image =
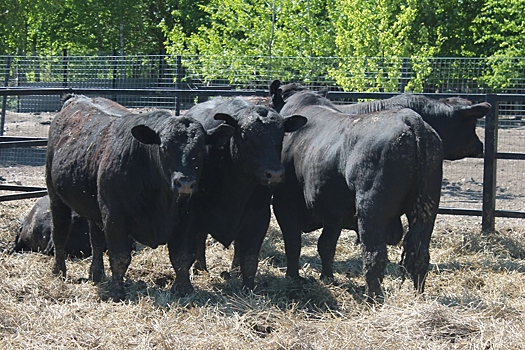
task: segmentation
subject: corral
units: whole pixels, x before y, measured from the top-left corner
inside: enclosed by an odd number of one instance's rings
[[[35,199],[2,203],[0,228],[1,270],[1,331],[4,348],[155,348],[238,349],[257,348],[293,349],[368,348],[421,348],[438,349],[451,348],[496,349],[519,348],[523,345],[525,303],[524,274],[525,246],[523,242],[524,228],[522,219],[498,219],[495,233],[480,234],[480,217],[438,215],[431,247],[431,270],[424,295],[415,295],[409,282],[403,283],[399,265],[400,247],[392,247],[389,251],[390,260],[384,285],[386,298],[383,307],[372,307],[363,300],[364,281],[361,275],[360,249],[355,244],[355,233],[348,231],[343,233],[337,248],[335,268],[336,284],[326,285],[319,281],[320,262],[315,249],[318,232],[306,235],[301,272],[308,280],[300,287],[284,277],[285,261],[283,244],[277,224],[273,220],[263,247],[255,295],[241,295],[241,280],[223,280],[220,273],[228,269],[233,253],[212,240],[208,241],[208,261],[210,273],[193,276],[196,294],[179,300],[169,290],[174,278],[166,249],[142,249],[135,255],[126,280],[128,302],[116,304],[107,300],[106,283],[98,287],[86,281],[89,259],[68,262],[69,277],[66,283],[51,275],[52,258],[38,254],[7,255],[6,250]],[[443,202],[462,205],[480,202],[482,162],[476,158],[446,163],[445,168],[462,167],[470,177],[444,177]],[[1,174],[5,182],[28,186],[44,186],[43,165],[3,165]],[[520,210],[523,205],[523,193],[508,193],[522,179],[505,166],[498,175],[507,188],[499,189],[506,208]],[[28,125],[38,125],[44,130],[36,136],[43,136],[51,114],[30,115],[9,113],[5,130],[27,130]],[[499,141],[523,137],[523,127],[500,130],[507,136]],[[517,150],[512,142],[503,146],[510,151]]]
[[[315,245],[319,232],[303,235],[304,245],[300,272],[307,282],[300,286],[284,277],[286,264],[282,238],[276,221],[272,221],[262,249],[255,293],[246,295],[241,294],[241,279],[222,279],[222,272],[229,268],[234,252],[209,239],[207,250],[209,273],[195,274],[192,279],[196,292],[189,297],[178,298],[169,291],[174,279],[166,247],[139,249],[134,255],[126,280],[127,302],[115,303],[108,300],[107,281],[97,286],[86,280],[90,259],[68,260],[69,277],[65,282],[51,275],[52,258],[37,253],[8,255],[7,251],[35,198],[0,203],[0,332],[3,348],[15,348],[188,349],[401,349],[443,349],[458,348],[481,349],[522,349],[525,339],[525,246],[523,239],[525,228],[523,219],[497,218],[495,232],[481,233],[481,218],[474,216],[438,215],[431,244],[431,264],[425,293],[417,296],[408,281],[403,283],[403,274],[398,264],[402,248],[391,247],[384,285],[386,302],[379,307],[364,302],[364,280],[361,274],[360,248],[355,244],[356,236],[351,230],[343,232],[337,248],[335,260],[335,284],[324,284],[319,280],[320,262]],[[481,209],[483,183],[483,158],[446,162],[441,206]],[[2,150],[3,162],[0,169],[3,184],[44,187],[42,154],[45,150],[18,148],[11,150],[13,158]],[[524,212],[524,198],[522,161],[501,159],[498,167],[497,208]],[[31,113],[7,112],[5,125],[6,135],[44,137],[54,112]],[[524,153],[525,128],[520,121],[509,119],[500,125],[498,152]],[[485,125],[479,124],[478,133],[483,142]]]

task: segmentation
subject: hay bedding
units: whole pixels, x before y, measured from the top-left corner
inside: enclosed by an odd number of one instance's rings
[[[118,303],[108,301],[107,282],[95,286],[86,279],[90,259],[68,260],[68,279],[64,281],[51,275],[52,258],[35,253],[7,256],[7,250],[16,235],[21,222],[36,199],[0,203],[0,349],[58,349],[62,348],[103,349],[364,349],[525,349],[525,245],[524,241],[525,225],[523,220],[497,219],[497,233],[480,234],[480,218],[438,215],[431,247],[431,269],[424,294],[416,296],[409,281],[402,282],[402,272],[397,264],[401,251],[399,247],[389,247],[390,263],[384,283],[386,301],[381,307],[363,303],[364,281],[361,275],[360,250],[354,243],[355,232],[344,231],[337,248],[335,267],[336,284],[326,285],[319,281],[320,263],[315,247],[319,231],[303,235],[302,274],[308,280],[302,286],[285,279],[285,255],[279,228],[273,219],[262,250],[255,294],[241,296],[241,281],[235,278],[228,280],[221,278],[221,272],[228,269],[234,252],[209,239],[207,250],[209,273],[192,276],[197,293],[185,298],[177,298],[169,292],[174,275],[165,246],[155,250],[144,248],[135,253],[126,277],[127,302]],[[44,186],[43,167],[18,166],[0,168],[4,183]],[[507,198],[519,210],[523,210],[523,197],[515,196]],[[449,181],[455,186],[476,189],[476,182]],[[106,276],[110,274],[106,257]]]

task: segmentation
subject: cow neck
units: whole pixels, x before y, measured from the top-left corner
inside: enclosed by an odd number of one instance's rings
[[[246,173],[245,168],[237,162],[234,162],[229,153],[223,164],[222,170],[223,178],[221,201],[221,208],[225,208],[227,210],[236,210],[236,212],[240,212],[244,207],[250,196],[257,187],[258,183],[251,175]]]
[[[215,171],[220,172],[221,179],[218,191],[214,191],[214,204],[205,215],[204,219],[201,223],[202,227],[221,243],[227,246],[235,239],[239,232],[244,210],[248,202],[258,185],[256,181],[251,180],[239,167],[235,165],[228,151],[228,155],[224,157]]]

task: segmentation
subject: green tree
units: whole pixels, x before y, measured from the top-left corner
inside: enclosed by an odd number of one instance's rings
[[[333,28],[329,21],[327,8],[329,0],[288,1],[282,0],[211,0],[208,4],[201,7],[207,16],[198,30],[188,36],[180,22],[168,34],[167,51],[172,54],[190,53],[200,55],[201,59],[198,63],[206,81],[211,81],[226,72],[226,78],[231,82],[261,78],[266,82],[271,72],[279,72],[279,77],[286,80],[298,75],[305,76],[319,76],[310,58],[333,55],[335,47],[334,43]],[[295,61],[295,67],[283,66],[284,61],[272,58],[285,56],[301,58],[300,62]]]
[[[475,46],[476,46],[476,54],[480,56],[503,55],[513,57],[525,57],[525,2],[522,0],[486,0],[482,8],[473,21],[472,28]]]
[[[510,0],[506,1],[496,0],[486,0],[485,4],[473,22],[472,28],[477,55],[488,57],[488,68],[481,82],[492,89],[497,89],[498,91],[515,92],[525,78],[522,73],[525,67],[525,24],[525,2],[521,0]]]
[[[20,53],[52,55],[61,54],[63,49],[67,49],[73,54],[93,54],[102,53],[111,54],[115,49],[130,54],[156,54],[165,52],[165,37],[163,28],[171,29],[176,21],[173,13],[179,12],[182,22],[195,25],[194,29],[188,28],[188,33],[196,29],[198,21],[193,16],[197,16],[197,12],[191,10],[190,1],[163,0],[118,0],[114,1],[94,0],[0,0],[0,54],[11,54]]]
[[[415,91],[422,91],[424,81],[432,71],[426,58],[438,56],[456,56],[464,54],[471,55],[473,47],[470,25],[483,0],[464,1],[460,0],[373,0],[369,1],[353,0],[341,0],[336,3],[331,12],[331,17],[335,27],[337,51],[338,56],[354,58],[342,61],[340,66],[332,71],[338,83],[347,89],[377,91],[381,90],[396,91],[398,88],[402,65],[402,57],[411,58],[414,75],[406,88]]]

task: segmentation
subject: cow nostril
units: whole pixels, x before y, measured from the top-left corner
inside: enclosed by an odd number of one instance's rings
[[[268,183],[276,183],[281,182],[284,174],[284,172],[279,170],[275,171],[271,170],[267,170],[264,174],[264,180],[262,181],[266,181]]]
[[[175,186],[177,190],[180,194],[189,194],[193,193],[196,188],[197,184],[195,180],[191,180],[179,179],[177,180],[176,181]]]

